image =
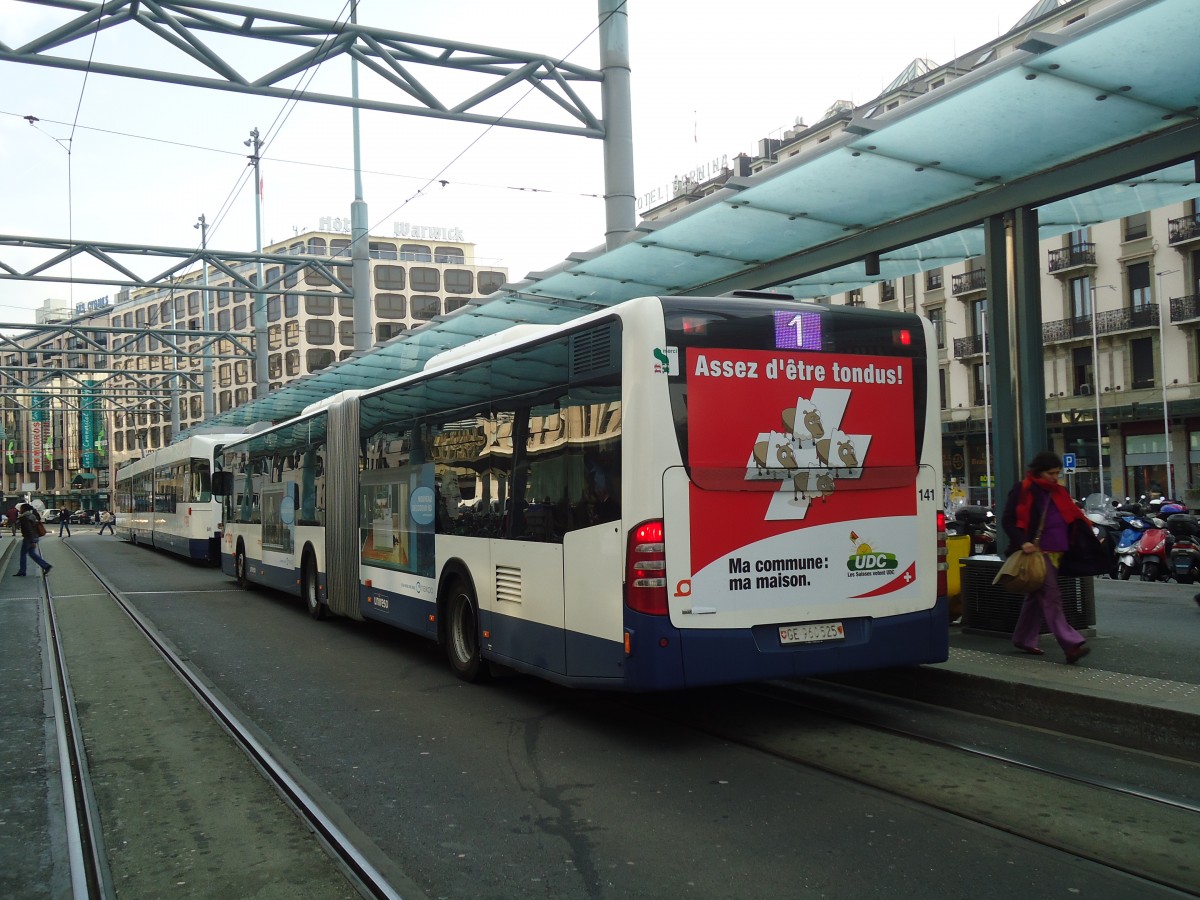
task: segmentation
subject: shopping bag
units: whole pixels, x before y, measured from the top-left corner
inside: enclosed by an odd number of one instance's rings
[[[47,535],[47,530],[44,525],[40,520],[35,523],[36,528],[36,532],[39,537],[43,537]]]
[[[1029,553],[1019,551],[1009,555],[992,583],[1011,593],[1027,594],[1040,588],[1044,582],[1047,574],[1044,556],[1040,551]]]

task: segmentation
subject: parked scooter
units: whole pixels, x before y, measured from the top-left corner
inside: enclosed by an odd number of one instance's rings
[[[1172,574],[1169,564],[1170,551],[1174,542],[1174,536],[1165,526],[1162,520],[1152,520],[1152,526],[1143,533],[1137,544],[1137,554],[1141,580],[1145,582],[1167,581]]]
[[[1185,513],[1178,513],[1167,516],[1166,527],[1176,539],[1169,553],[1169,570],[1179,584],[1193,584],[1200,576],[1200,520],[1197,516]]]
[[[1138,515],[1122,511],[1115,516],[1121,530],[1116,540],[1115,554],[1116,560],[1116,577],[1121,580],[1127,580],[1136,572],[1141,573],[1141,567],[1138,555],[1138,546],[1143,534],[1152,527],[1152,523]]]
[[[988,507],[968,505],[956,509],[955,516],[958,526],[957,533],[970,536],[970,556],[996,553],[996,522],[994,513]]]
[[[1109,550],[1112,563],[1108,576],[1113,579],[1118,578],[1118,560],[1115,549],[1118,545],[1123,526],[1116,515],[1117,502],[1103,493],[1094,493],[1087,496],[1083,502],[1084,513],[1092,525],[1096,535]]]

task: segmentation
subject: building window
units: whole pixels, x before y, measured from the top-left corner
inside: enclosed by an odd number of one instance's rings
[[[403,319],[406,315],[406,300],[403,294],[379,293],[374,296],[375,312],[376,318],[383,319]]]
[[[306,362],[309,373],[315,372],[325,368],[334,361],[334,354],[332,350],[316,349],[309,349],[306,355]]]
[[[268,351],[279,351],[282,347],[282,327],[277,324],[269,326],[268,331]]]
[[[298,321],[292,320],[285,323],[284,328],[284,336],[285,346],[292,347],[298,346],[300,342],[300,329]]]
[[[202,399],[201,395],[194,395],[189,398],[190,416],[194,419],[199,419],[203,416]]]
[[[298,266],[294,265],[290,265],[285,268],[285,275],[283,285],[285,289],[294,288],[298,282]]]
[[[945,369],[939,369],[939,399],[940,409],[947,409],[947,374]]]
[[[247,326],[247,306],[240,304],[233,308],[233,316],[234,330],[244,330]]]
[[[249,366],[248,361],[242,360],[234,363],[234,376],[237,384],[246,384],[249,380]]]
[[[927,315],[933,326],[937,343],[938,349],[944,349],[946,345],[945,340],[945,313],[944,308],[940,307],[928,310]]]
[[[247,403],[250,397],[250,392],[245,388],[240,388],[235,391],[235,406],[241,406]]]
[[[230,390],[220,391],[218,399],[218,411],[222,413],[229,411],[232,407],[232,394]]]
[[[346,317],[353,317],[354,313],[354,297],[338,297],[338,311],[341,316]]]
[[[377,289],[388,291],[401,291],[405,289],[405,267],[388,265],[377,265],[374,269],[374,284]]]
[[[339,343],[343,346],[354,347],[354,321],[348,319],[340,322],[338,327],[339,337]]]
[[[973,405],[978,406],[983,406],[985,402],[986,381],[984,371],[984,366],[981,362],[973,365],[973,386],[974,390]]]
[[[1153,342],[1150,337],[1130,340],[1130,353],[1132,384],[1133,389],[1153,387],[1155,384]]]
[[[469,302],[469,298],[461,296],[455,296],[451,297],[446,297],[445,310],[448,313],[465,305]]]
[[[500,288],[507,280],[503,273],[489,270],[484,270],[477,272],[478,290],[481,295],[486,295],[494,292]]]
[[[412,318],[422,320],[429,320],[440,314],[441,310],[441,303],[439,298],[435,296],[413,295],[411,303],[411,312]]]
[[[305,323],[305,329],[307,342],[312,345],[329,345],[333,343],[334,336],[333,321],[321,319],[311,319]],[[313,369],[310,364],[310,372]]]
[[[943,270],[939,268],[926,273],[926,290],[935,290],[943,287]]]
[[[268,377],[271,379],[277,379],[282,377],[282,354],[278,353],[272,353],[268,358]]]
[[[375,332],[376,343],[382,343],[405,331],[407,326],[403,323],[398,323],[384,322],[376,325]]]
[[[329,245],[330,251],[329,255],[335,257],[339,256],[346,257],[351,257],[352,253],[350,247],[351,241],[344,239],[332,239]]]
[[[1123,237],[1124,241],[1131,241],[1146,237],[1148,234],[1148,214],[1145,212],[1141,212],[1123,219]]]
[[[370,241],[369,246],[369,258],[380,259],[393,260],[397,259],[397,252],[395,244],[388,242],[380,242]]]
[[[286,374],[291,377],[300,375],[300,354],[299,350],[290,350],[285,353],[285,362]]]
[[[299,298],[295,295],[287,295],[283,297],[284,309],[284,317],[289,319],[294,318],[298,315],[298,306]]]
[[[278,321],[281,317],[281,307],[279,295],[271,295],[267,301],[267,317],[268,321]]]
[[[434,253],[435,262],[446,264],[465,264],[465,254],[461,248],[449,247],[436,247]]]
[[[426,267],[412,267],[410,274],[411,290],[429,293],[440,291],[440,278],[438,269]]]
[[[218,307],[227,307],[230,303],[232,294],[228,289],[223,289],[217,291],[217,303]]]
[[[187,309],[188,315],[197,315],[200,311],[200,296],[199,292],[189,292],[187,296]]]
[[[313,316],[331,316],[333,312],[333,300],[332,296],[326,293],[305,294],[305,310],[308,315]]]
[[[1091,347],[1080,347],[1072,350],[1072,370],[1073,394],[1077,396],[1082,395],[1090,395],[1095,389],[1093,362]]]
[[[153,326],[158,324],[158,305],[152,304],[146,307],[146,318],[148,326]]]
[[[400,249],[400,260],[423,262],[428,262],[432,261],[432,255],[428,246],[415,244],[403,244]]]
[[[327,247],[326,242],[323,238],[313,237],[308,240],[308,254],[316,256],[325,256]]]
[[[474,281],[471,271],[462,269],[447,269],[444,276],[446,293],[472,294],[474,287]]]
[[[228,363],[223,363],[218,368],[218,385],[222,388],[227,388],[232,386],[232,364]]]
[[[1150,279],[1149,262],[1129,264],[1127,271],[1129,287],[1130,304],[1134,310],[1145,308],[1151,305]]]
[[[1071,308],[1071,318],[1079,319],[1091,316],[1091,299],[1090,276],[1070,279],[1069,285]]]
[[[882,303],[894,302],[897,297],[895,282],[883,282],[880,286],[880,299]]]

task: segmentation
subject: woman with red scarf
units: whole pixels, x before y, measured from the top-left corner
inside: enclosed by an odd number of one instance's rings
[[[1034,456],[1024,480],[1015,486],[1008,497],[1001,522],[1009,541],[1009,552],[1045,553],[1047,577],[1042,586],[1026,596],[1012,637],[1013,644],[1022,651],[1037,655],[1044,653],[1038,646],[1043,618],[1065,653],[1067,663],[1074,664],[1089,652],[1084,637],[1068,623],[1064,615],[1057,577],[1063,555],[1070,547],[1070,525],[1076,521],[1086,522],[1090,533],[1090,523],[1058,480],[1062,465],[1060,457],[1051,451],[1042,451]]]

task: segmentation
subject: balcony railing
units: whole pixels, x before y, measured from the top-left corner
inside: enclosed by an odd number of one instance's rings
[[[954,339],[953,347],[954,358],[961,359],[970,356],[982,354],[983,350],[983,341],[982,336],[977,335]]]
[[[1100,312],[1096,317],[1096,329],[1098,335],[1110,334],[1142,328],[1157,327],[1159,323],[1159,310],[1157,304],[1135,308],[1125,308]],[[1044,343],[1060,342],[1082,337],[1089,337],[1092,333],[1092,316],[1080,317],[1044,323],[1042,330]]]
[[[1168,220],[1168,238],[1170,244],[1182,243],[1200,239],[1200,212],[1189,216]]]
[[[1048,251],[1048,272],[1053,273],[1083,266],[1097,266],[1095,243],[1088,242]]]
[[[958,295],[964,293],[987,290],[986,269],[976,269],[952,277],[952,295]]]
[[[1200,317],[1200,295],[1195,294],[1170,299],[1170,319],[1171,323],[1187,321]]]

